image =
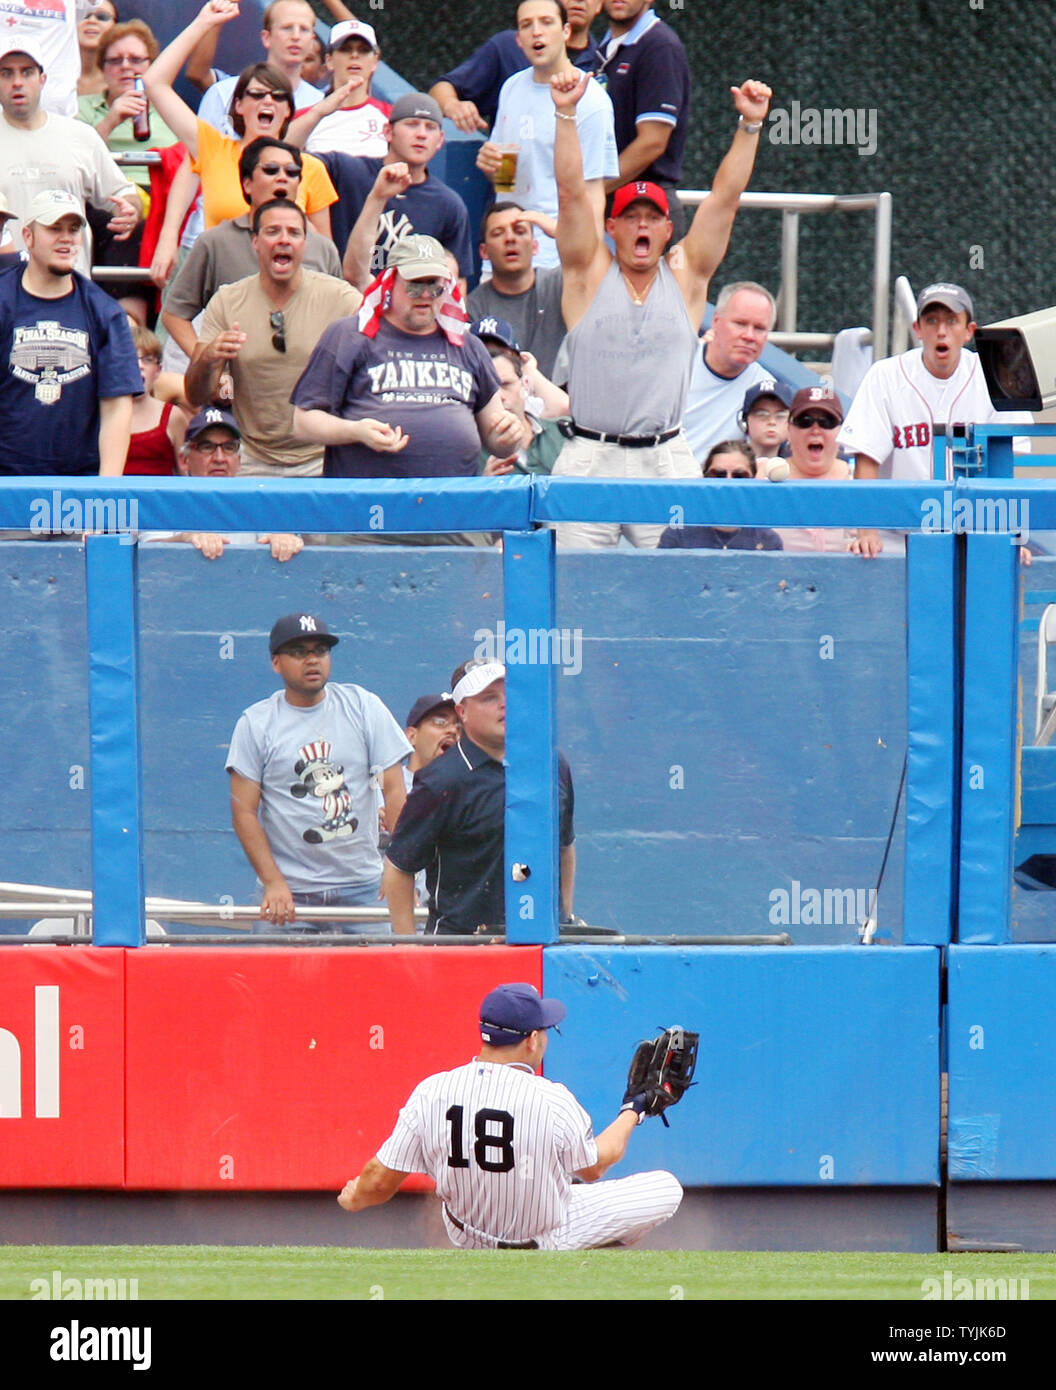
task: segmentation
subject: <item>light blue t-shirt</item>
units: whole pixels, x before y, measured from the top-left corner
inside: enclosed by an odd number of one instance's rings
[[[757,362],[748,364],[737,376],[731,379],[717,375],[704,363],[704,346],[702,342],[696,352],[684,420],[689,445],[695,457],[702,464],[710,448],[717,443],[744,437],[738,419],[746,393],[751,386],[764,381],[773,382],[773,376]]]
[[[512,197],[527,208],[538,210],[556,218],[558,210],[557,186],[554,173],[555,109],[548,84],[534,81],[534,70],[529,68],[508,78],[500,92],[498,112],[491,138],[494,143],[519,145],[516,181]],[[589,83],[576,111],[585,180],[617,178],[619,174],[619,160],[614,131],[614,116],[611,100],[596,82]],[[546,267],[560,265],[555,241],[535,228],[539,251],[533,264]]]
[[[382,869],[375,785],[382,772],[400,762],[414,750],[389,711],[376,695],[353,684],[327,684],[322,702],[307,708],[290,705],[283,689],[248,708],[237,722],[225,767],[262,786],[258,816],[278,867],[292,892],[367,886],[378,881]]]

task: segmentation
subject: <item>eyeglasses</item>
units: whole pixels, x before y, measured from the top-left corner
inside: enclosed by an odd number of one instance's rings
[[[157,366],[161,364],[161,359],[158,355],[152,354],[139,355],[137,360],[141,366]]]
[[[197,440],[189,443],[188,447],[201,454],[212,454],[219,451],[226,456],[233,456],[239,451],[240,445],[238,440],[227,439],[223,440]]]
[[[406,281],[407,290],[410,296],[417,298],[439,299],[445,292],[446,282],[443,278],[433,277],[418,280]]]
[[[243,94],[244,97],[259,102],[269,98],[275,101],[285,102],[292,105],[292,97],[287,93],[268,90],[254,89],[247,88]]]
[[[786,410],[782,411],[771,411],[754,409],[749,412],[748,418],[761,421],[768,423],[783,423],[787,421],[790,413]]]
[[[276,163],[261,164],[256,167],[266,176],[273,177],[284,172],[289,178],[300,177],[302,171],[301,164],[292,164],[280,165]]]
[[[329,654],[329,646],[321,643],[314,643],[310,645],[302,644],[292,644],[282,647],[278,654],[290,656],[298,660],[304,660],[310,657],[321,657]]]
[[[458,727],[458,720],[452,715],[435,714],[430,716],[423,722],[431,727],[444,730]]]
[[[277,310],[270,313],[269,322],[273,331],[272,340],[272,345],[275,350],[281,353],[286,353],[286,346],[284,316],[283,312]]]
[[[717,478],[750,479],[753,475],[746,469],[737,469],[729,472],[722,470],[712,469],[710,468],[702,475],[707,478]]]
[[[151,60],[149,56],[115,55],[116,56],[104,58],[102,66],[106,67],[115,68],[127,66],[137,70],[144,70],[150,66]]]
[[[794,426],[801,429],[808,429],[816,426],[826,430],[832,430],[838,428],[840,422],[830,415],[810,414],[804,414],[791,421]]]

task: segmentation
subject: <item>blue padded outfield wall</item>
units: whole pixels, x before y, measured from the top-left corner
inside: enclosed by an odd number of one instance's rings
[[[959,1189],[1056,1179],[1056,1143],[1037,1117],[1051,1088],[1049,948],[1019,945],[1010,902],[1019,788],[1017,594],[1022,576],[1008,535],[913,535],[908,561],[775,554],[626,552],[554,557],[546,520],[664,519],[677,504],[686,521],[911,525],[927,495],[952,491],[949,484],[823,486],[479,484],[230,484],[220,489],[161,481],[130,486],[142,530],[285,526],[305,532],[366,526],[378,506],[390,532],[490,525],[505,532],[505,549],[315,546],[281,567],[254,546],[209,563],[188,547],[140,544],[112,535],[74,541],[0,545],[0,632],[5,658],[0,700],[9,735],[0,757],[12,795],[4,807],[4,879],[97,887],[97,941],[136,944],[140,824],[143,891],[219,903],[249,901],[253,881],[230,827],[223,755],[239,712],[274,689],[265,634],[281,612],[319,610],[340,635],[333,676],[375,689],[400,719],[420,692],[445,689],[452,667],[473,654],[507,656],[511,707],[507,842],[535,861],[537,911],[521,939],[550,941],[546,746],[551,737],[567,752],[576,779],[577,911],[591,923],[629,933],[719,937],[786,931],[791,946],[554,946],[543,953],[544,985],[571,1005],[565,1037],[554,1040],[548,1067],[601,1116],[622,1083],[610,1040],[678,1022],[702,1031],[700,1084],[674,1135],[647,1135],[633,1162],[654,1164],[659,1141],[686,1183],[707,1187],[936,1193],[940,1182],[940,1076],[949,1051],[951,1173]],[[893,825],[874,947],[855,944]],[[24,525],[31,485],[0,486],[0,525]],[[549,661],[526,660],[517,644],[536,622],[558,634]],[[941,1012],[944,949],[966,922],[970,944],[949,949],[949,1008]],[[1045,598],[1053,561],[1036,560],[1027,588]],[[87,499],[97,481],[64,483],[64,496]],[[1038,844],[1044,846],[1045,787],[1037,788]],[[895,814],[906,749],[909,765],[901,814]],[[1056,519],[1038,491],[1039,526]],[[969,499],[985,484],[956,484]]]
[[[543,952],[544,990],[568,1004],[568,1016],[547,1051],[546,1074],[568,1086],[594,1117],[607,1114],[626,1081],[626,1061],[607,1040],[652,1036],[658,1026],[681,1024],[701,1031],[695,1088],[672,1116],[669,1132],[657,1125],[642,1127],[621,1166],[621,1173],[673,1166],[687,1186],[828,1186],[937,1185],[939,1181],[939,952],[931,947],[884,950],[796,948],[557,947]]]

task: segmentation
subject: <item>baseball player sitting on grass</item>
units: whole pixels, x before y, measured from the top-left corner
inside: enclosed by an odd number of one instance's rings
[[[547,1030],[564,1019],[567,1010],[558,1000],[542,998],[530,983],[502,984],[486,996],[480,1008],[481,1049],[477,1058],[461,1067],[429,1077],[417,1086],[400,1113],[394,1132],[359,1175],[346,1184],[337,1200],[345,1211],[357,1212],[390,1200],[410,1172],[424,1172],[433,1178],[443,1203],[444,1223],[452,1243],[460,1248],[575,1250],[632,1243],[676,1213],[683,1188],[671,1173],[657,1170],[599,1184],[598,1180],[623,1157],[632,1131],[650,1113],[657,1114],[680,1097],[691,1076],[696,1044],[683,1055],[689,1063],[663,1087],[632,1064],[632,1080],[617,1118],[595,1139],[590,1118],[567,1088],[537,1075],[547,1048]],[[587,1185],[572,1186],[574,1175]]]

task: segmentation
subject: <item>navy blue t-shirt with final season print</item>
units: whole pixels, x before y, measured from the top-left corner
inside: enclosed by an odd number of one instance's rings
[[[99,399],[141,393],[143,382],[127,320],[117,301],[77,273],[70,294],[53,300],[30,295],[22,286],[24,262],[0,273],[0,475],[79,475],[99,473]]]
[[[407,334],[383,319],[373,339],[360,332],[352,318],[337,321],[325,331],[291,397],[293,404],[305,410],[320,409],[346,420],[372,418],[403,429],[411,441],[400,452],[379,452],[362,443],[326,447],[323,476],[370,478],[476,476],[481,442],[475,418],[499,390],[499,380],[487,351],[479,339],[467,333],[461,346],[454,346],[440,330],[428,335]]]

